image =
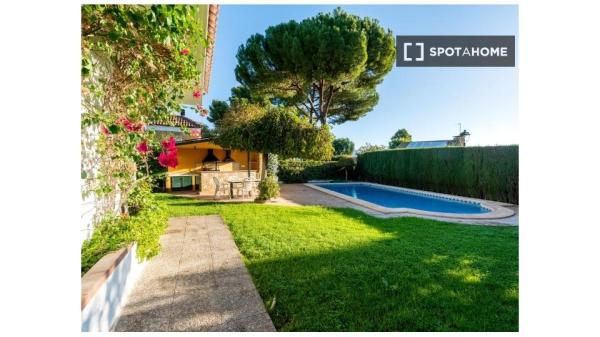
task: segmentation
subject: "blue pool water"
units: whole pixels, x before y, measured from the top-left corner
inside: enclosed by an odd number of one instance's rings
[[[487,213],[491,211],[474,203],[449,200],[432,196],[427,196],[399,190],[395,190],[369,185],[346,183],[316,183],[313,185],[381,206],[391,208],[408,208],[426,211],[465,214]]]

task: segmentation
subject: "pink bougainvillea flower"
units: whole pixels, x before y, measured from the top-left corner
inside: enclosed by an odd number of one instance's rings
[[[131,123],[133,122],[128,121],[128,123],[124,125],[127,130],[131,132],[135,132],[140,131],[144,129],[144,124],[140,122],[136,123]]]
[[[129,131],[133,131],[133,123],[127,119],[125,119],[124,123],[123,121],[123,126]]]
[[[175,151],[171,151],[167,152],[161,152],[158,157],[159,164],[164,167],[169,167],[173,168],[177,167],[178,163],[177,156],[177,152]]]
[[[196,107],[197,110],[202,117],[204,117],[208,116],[208,110],[201,105],[202,104],[197,104]]]
[[[180,53],[181,55],[185,55],[185,56],[189,55],[190,52],[189,49],[185,48],[181,50]]]
[[[200,90],[195,90],[193,93],[193,97],[195,98],[199,98],[201,97],[201,93]]]
[[[131,132],[135,132],[140,131],[144,129],[144,124],[141,122],[136,122],[138,123],[131,122],[128,118],[124,117],[119,117],[121,118],[117,119],[116,124],[122,124],[125,128],[127,130]]]
[[[168,141],[162,141],[161,143],[163,150],[158,157],[159,164],[164,167],[170,167],[174,168],[178,165],[177,154],[176,142],[173,136],[171,136]]]
[[[191,137],[196,138],[201,138],[201,129],[192,129],[190,133]]]
[[[100,130],[104,135],[109,135],[111,133],[109,129],[104,125],[101,125]]]
[[[168,157],[168,154],[164,152],[161,152],[158,157],[158,161],[161,166],[166,167],[170,167],[170,161]]]
[[[161,143],[164,151],[176,151],[176,141],[174,137],[172,136],[171,135],[168,141],[162,141]]]
[[[140,153],[142,154],[146,154],[149,150],[146,139],[136,146],[136,150]]]

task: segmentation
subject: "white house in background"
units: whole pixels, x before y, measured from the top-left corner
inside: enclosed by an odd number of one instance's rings
[[[401,148],[411,149],[418,148],[429,148],[452,147],[465,147],[467,141],[470,134],[467,130],[463,130],[459,135],[455,136],[450,140],[445,140],[423,141],[412,141],[407,143],[403,143],[398,147]]]
[[[154,130],[158,139],[165,139],[172,135],[178,142],[181,141],[196,138],[200,138],[203,129],[207,129],[204,124],[197,122],[186,116],[190,110],[195,112],[195,110],[190,108],[182,107],[180,114],[175,114],[171,115],[169,121],[165,122],[152,122],[147,126],[149,130]],[[188,133],[187,136],[183,131],[183,129],[187,129]]]

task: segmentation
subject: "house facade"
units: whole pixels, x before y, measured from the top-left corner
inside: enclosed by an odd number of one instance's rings
[[[244,151],[235,149],[226,149],[216,144],[212,138],[202,138],[202,130],[206,129],[205,125],[190,118],[198,112],[195,106],[202,103],[202,97],[194,97],[191,91],[185,95],[180,105],[181,109],[177,114],[171,115],[169,122],[151,123],[148,127],[154,131],[159,139],[165,139],[172,136],[176,139],[177,155],[178,163],[176,167],[167,169],[167,175],[161,187],[168,192],[184,190],[196,191],[200,194],[213,194],[216,186],[215,179],[224,184],[232,177],[239,179],[247,178],[260,179],[264,174],[264,161],[262,153]],[[204,57],[201,79],[204,95],[208,92],[209,88],[218,14],[218,5],[206,5],[206,27],[208,46],[195,51]],[[189,132],[182,132],[185,128]]]
[[[167,191],[187,190],[196,191],[200,194],[214,194],[216,185],[215,178],[221,184],[228,184],[229,179],[234,178],[240,180],[245,178],[260,179],[264,174],[263,154],[256,152],[222,148],[210,138],[185,139],[177,143],[177,151],[178,165],[174,168],[168,168],[165,186]]]
[[[447,140],[420,141],[413,141],[400,144],[399,148],[413,149],[418,148],[428,148],[451,147],[466,147],[466,142],[470,134],[467,130],[463,130],[459,135],[453,137],[453,139]]]
[[[168,167],[167,176],[160,186],[168,192],[185,190],[196,191],[200,194],[213,194],[216,186],[215,179],[224,184],[233,177],[239,180],[248,177],[259,180],[264,174],[264,161],[262,153],[224,148],[214,142],[214,138],[202,138],[202,130],[206,126],[185,116],[185,109],[181,109],[183,114],[170,116],[170,121],[163,123],[153,123],[147,127],[154,130],[158,139],[166,139],[172,136],[176,139],[178,165],[174,168]],[[188,129],[187,133],[182,130]]]

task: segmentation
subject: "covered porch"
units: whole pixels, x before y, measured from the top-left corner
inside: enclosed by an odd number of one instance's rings
[[[216,186],[214,180],[218,180],[220,184],[228,185],[231,178],[241,180],[248,178],[259,180],[264,174],[263,153],[233,149],[225,149],[208,139],[193,139],[177,142],[177,151],[178,165],[174,168],[169,168],[165,184],[167,192],[180,191],[190,191],[202,195],[214,195]]]

